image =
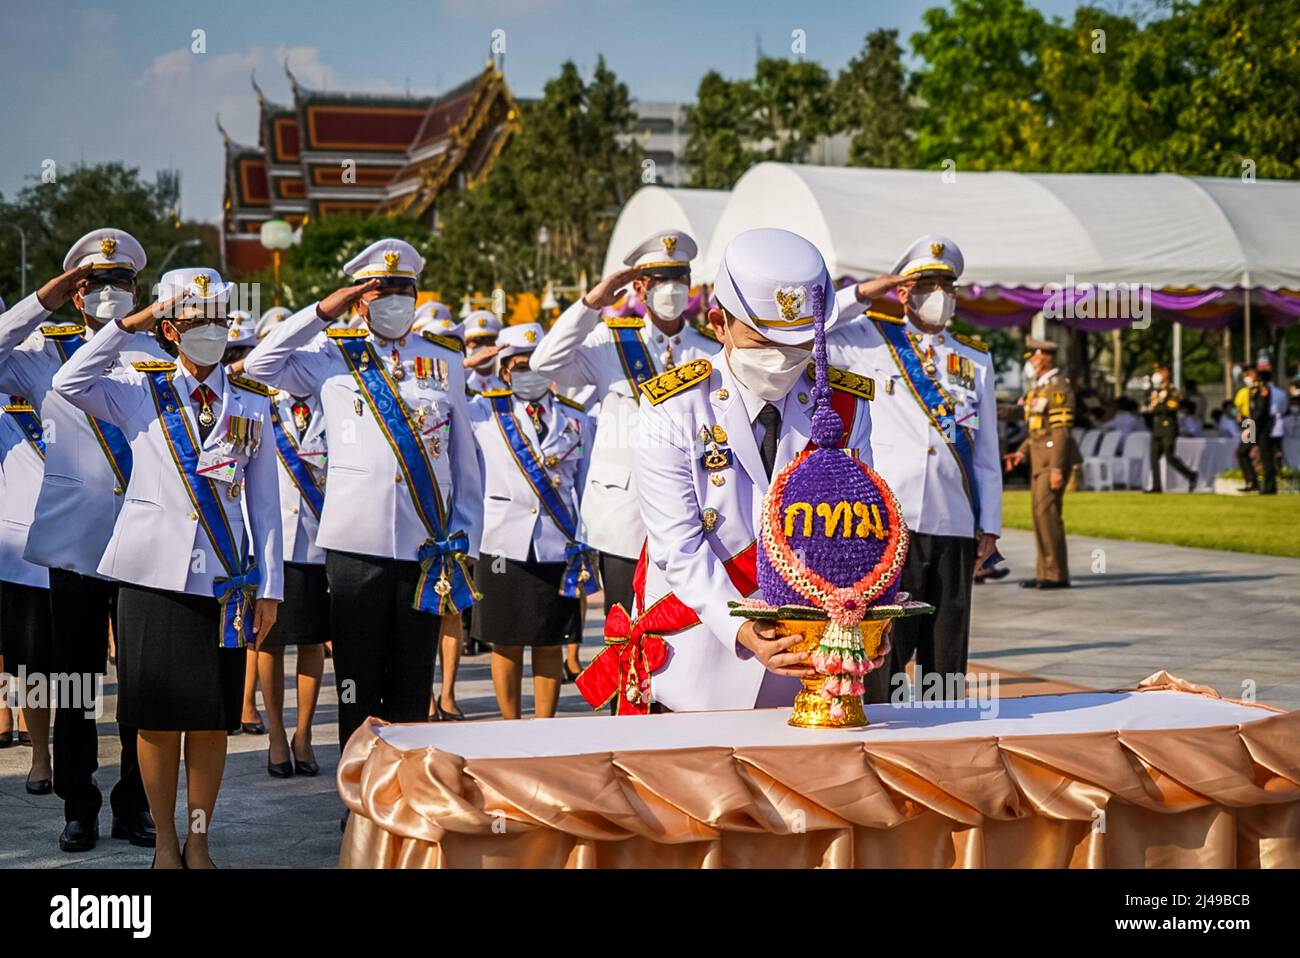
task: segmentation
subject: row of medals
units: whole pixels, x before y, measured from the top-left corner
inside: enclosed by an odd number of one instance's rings
[[[233,450],[245,452],[251,458],[260,442],[261,422],[245,417],[231,415],[228,420],[227,437]],[[203,403],[196,419],[202,428],[208,429],[215,425],[216,417],[210,404]],[[233,500],[238,499],[242,488],[238,480],[232,480],[227,486],[227,496]]]
[[[700,443],[710,447],[703,457],[703,465],[709,472],[710,483],[717,487],[722,487],[726,482],[725,469],[731,465],[731,452],[726,446],[728,439],[726,432],[720,425],[715,424],[711,426],[701,425],[697,438]],[[710,507],[703,510],[701,514],[701,526],[704,532],[709,533],[715,531],[721,516],[715,508]]]
[[[427,386],[434,385],[445,392],[448,387],[448,365],[446,360],[418,356],[412,358],[412,366],[417,383]],[[397,341],[392,349],[388,374],[396,382],[405,381],[407,374],[397,348],[405,344],[405,338]],[[431,458],[436,459],[442,454],[443,446],[441,437],[435,433],[424,438]],[[412,412],[417,430],[421,431],[431,407],[422,407]],[[361,354],[360,364],[364,368],[369,362],[369,350]],[[396,393],[396,398],[405,405],[400,393]]]

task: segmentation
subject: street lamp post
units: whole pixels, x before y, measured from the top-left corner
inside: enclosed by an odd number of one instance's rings
[[[289,223],[280,219],[272,219],[264,222],[260,229],[260,241],[264,248],[272,252],[274,283],[273,297],[275,306],[281,306],[280,285],[280,268],[282,251],[289,248],[293,243],[293,231]]]

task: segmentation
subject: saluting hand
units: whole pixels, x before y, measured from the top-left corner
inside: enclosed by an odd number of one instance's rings
[[[68,303],[77,289],[80,282],[89,276],[93,268],[90,263],[66,271],[50,280],[39,288],[36,294],[40,305],[49,312],[53,312]]]
[[[500,351],[504,348],[504,344],[493,344],[493,345],[481,347],[468,354],[463,360],[463,367],[467,369],[476,369],[485,365],[497,356]]]
[[[801,678],[813,674],[814,670],[808,662],[809,654],[805,652],[788,652],[789,648],[802,638],[797,635],[779,636],[775,623],[750,620],[743,624],[737,635],[737,641],[751,651],[767,670],[777,674]]]
[[[177,307],[181,305],[187,294],[181,293],[176,296],[147,305],[126,317],[120,321],[122,328],[129,332],[137,332],[152,331],[160,319],[167,318],[173,318]]]
[[[254,618],[253,627],[255,643],[255,650],[260,651],[264,641],[277,621],[279,601],[274,599],[266,598],[256,598],[254,605]]]
[[[330,294],[320,301],[317,307],[320,315],[332,321],[340,318],[348,313],[353,305],[366,293],[378,289],[380,285],[379,279],[371,279],[364,282],[337,290]]]
[[[624,267],[605,277],[583,297],[583,301],[590,309],[599,310],[612,305],[617,301],[622,290],[643,272],[639,267]]]
[[[855,288],[856,297],[859,302],[869,302],[887,293],[907,281],[907,277],[897,274],[888,274],[872,279],[866,280],[858,284]]]

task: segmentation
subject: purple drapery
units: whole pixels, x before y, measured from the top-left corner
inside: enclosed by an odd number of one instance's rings
[[[1259,288],[1252,291],[1252,296],[1256,297],[1264,304],[1289,318],[1291,322],[1279,323],[1279,325],[1288,325],[1300,316],[1300,295],[1289,295],[1283,292]]]

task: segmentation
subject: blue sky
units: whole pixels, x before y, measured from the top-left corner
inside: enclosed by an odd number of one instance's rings
[[[783,0],[377,0],[218,0],[202,3],[184,1],[0,0],[0,71],[6,96],[0,99],[0,193],[11,197],[52,158],[60,169],[79,162],[125,161],[150,176],[162,166],[181,169],[184,216],[215,221],[221,204],[221,144],[213,119],[217,112],[234,139],[256,143],[256,102],[248,81],[252,70],[271,99],[289,100],[282,64],[287,57],[302,84],[323,89],[434,92],[452,86],[482,68],[494,30],[505,30],[507,80],[518,96],[533,96],[566,58],[587,72],[602,52],[636,98],[678,100],[692,99],[700,75],[711,67],[733,77],[750,74],[759,44],[768,55],[789,54],[792,30],[805,31],[808,56],[835,72],[860,49],[865,33],[880,27],[899,28],[905,38],[920,26],[922,12],[943,0]],[[1077,0],[1034,0],[1045,13],[1069,18]],[[206,53],[191,52],[194,30],[205,31]]]

